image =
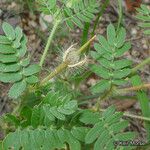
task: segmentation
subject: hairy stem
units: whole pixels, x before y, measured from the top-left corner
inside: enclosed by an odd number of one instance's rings
[[[46,59],[47,54],[51,44],[56,31],[58,26],[60,22],[60,20],[56,20],[53,27],[51,32],[48,38],[48,40],[45,48],[43,54],[41,58],[39,66],[40,65],[42,67],[45,59]]]
[[[149,57],[143,61],[142,62],[132,69],[132,74],[136,73],[136,72],[144,66],[148,64],[150,64],[150,57]]]
[[[61,63],[57,68],[56,66],[55,70],[51,73],[45,78],[41,81],[41,85],[45,85],[48,81],[57,75],[68,67],[69,63],[70,62],[65,62]]]
[[[43,86],[44,85],[51,79],[60,73],[67,68],[69,67],[67,66],[71,63],[69,61],[66,61],[62,62],[59,66],[55,68],[56,69],[45,78],[41,81],[40,85]],[[87,42],[78,50],[77,51],[79,55],[85,52],[86,49],[90,44],[96,37],[97,36],[94,36]]]

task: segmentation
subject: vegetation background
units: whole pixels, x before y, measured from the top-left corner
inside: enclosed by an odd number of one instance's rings
[[[38,62],[40,58],[47,41],[48,34],[52,27],[53,18],[49,15],[45,15],[36,11],[35,7],[32,2],[32,0],[0,0],[0,26],[3,21],[7,22],[14,26],[18,25],[22,28],[28,39],[28,49],[31,54],[31,58],[33,62]],[[139,63],[150,55],[150,36],[145,36],[143,33],[143,29],[137,25],[137,19],[135,18],[136,12],[135,8],[137,8],[141,4],[141,0],[134,0],[134,2],[129,0],[124,0],[122,4],[123,8],[123,17],[124,21],[123,24],[126,29],[127,33],[127,41],[131,41],[132,45],[132,49],[126,53],[125,57],[133,61],[134,65]],[[62,54],[71,44],[76,43],[80,44],[83,42],[81,29],[77,27],[70,32],[66,26],[60,26],[57,31],[54,39],[52,43],[52,48],[51,54],[48,54],[44,67],[46,68],[45,72],[43,71],[41,76],[45,76],[47,71],[56,67],[60,61]],[[111,98],[101,102],[101,107],[104,109],[111,105],[115,105],[118,111],[122,111],[128,114],[133,114],[141,116],[141,112],[140,105],[135,96],[131,97],[133,94],[132,90],[124,99],[120,97]],[[104,12],[101,18],[95,31],[95,33],[105,35],[107,26],[111,23],[117,23],[119,14],[118,11],[118,5],[117,1],[110,0],[110,3]],[[91,74],[80,86],[80,90],[76,90],[77,93],[82,95],[80,98],[82,102],[82,107],[85,108],[91,107],[95,103],[96,99],[88,97],[87,96],[88,102],[85,101],[84,95],[90,95],[89,87],[93,85],[99,80],[95,74]],[[0,115],[12,111],[13,105],[7,95],[9,88],[7,84],[0,83]],[[135,118],[126,117],[130,121],[130,125],[127,130],[130,131],[137,131],[139,134],[139,139],[144,140],[146,132],[143,126],[143,121],[139,119]],[[150,64],[140,69],[139,73],[144,83],[150,83]],[[143,0],[142,3],[145,4],[150,5],[149,0]],[[93,27],[95,23],[91,24],[90,32],[92,32]],[[4,33],[1,28],[0,28],[0,35]],[[149,98],[150,96],[150,91],[147,91]],[[4,136],[0,133],[0,139]],[[71,72],[75,72],[78,70],[71,70]],[[93,48],[93,44],[91,47]]]

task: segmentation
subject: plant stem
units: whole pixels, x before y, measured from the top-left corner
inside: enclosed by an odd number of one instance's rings
[[[90,43],[94,41],[96,37],[96,35],[94,35],[91,39],[84,44],[78,51],[79,54],[81,54],[85,52],[87,47],[91,44]]]
[[[137,97],[140,103],[141,110],[144,117],[146,117],[150,118],[150,110],[149,103],[149,99],[147,95],[143,90],[140,90],[136,92]],[[133,86],[138,86],[142,84],[142,82],[140,76],[136,75],[132,77],[131,76],[131,81]],[[149,142],[150,140],[150,122],[145,122],[145,126],[144,124],[147,134],[147,138]]]
[[[122,92],[135,91],[145,89],[150,88],[150,83],[146,84],[130,87],[121,89],[117,89],[117,93],[118,91],[122,93]]]
[[[132,118],[146,121],[150,122],[150,118],[146,117],[139,116],[127,113],[128,112],[124,112],[123,116]],[[100,109],[101,112],[104,112],[106,110],[104,109]]]
[[[60,22],[60,20],[56,20],[53,27],[51,32],[48,38],[48,40],[45,48],[43,54],[41,58],[39,66],[40,65],[42,67],[45,59],[46,57],[50,46],[54,36],[58,26]]]
[[[119,13],[118,11],[119,15],[119,18],[117,28],[117,33],[119,29],[122,21],[122,17],[123,13],[122,8],[122,0],[118,0]]]
[[[138,70],[147,64],[150,64],[150,57],[149,57],[143,61],[135,67],[132,69],[132,73],[130,74],[133,74],[137,72],[137,70]]]
[[[110,1],[111,0],[105,0],[105,1],[101,8],[100,12],[99,12],[94,24],[93,30],[91,35],[93,36],[95,33],[95,31],[97,27],[100,17],[102,16]]]
[[[56,67],[54,71],[47,76],[47,77],[42,80],[40,85],[43,86],[44,85],[51,79],[57,75],[68,67],[69,63],[70,62],[65,62],[61,63],[58,67]]]

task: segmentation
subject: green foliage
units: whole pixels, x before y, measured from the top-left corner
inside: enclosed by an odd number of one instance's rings
[[[2,150],[8,150],[10,147],[14,150],[19,150],[22,148],[25,150],[33,149],[38,150],[42,149],[43,150],[47,150],[59,149],[64,148],[65,150],[68,146],[70,150],[78,150],[82,149],[82,145],[91,144],[96,140],[94,147],[95,150],[100,148],[104,146],[108,149],[109,144],[113,150],[114,148],[114,142],[118,140],[128,140],[134,138],[134,133],[127,132],[125,133],[120,131],[128,126],[128,122],[121,120],[123,113],[115,112],[114,107],[110,107],[104,112],[101,117],[99,113],[94,113],[89,110],[82,110],[78,108],[76,101],[71,99],[69,95],[64,98],[60,93],[51,91],[42,99],[40,104],[34,106],[34,108],[32,109],[25,107],[21,111],[19,116],[20,117],[8,114],[2,117],[5,123],[9,123],[9,125],[15,125],[15,131],[9,133],[2,142]],[[102,138],[102,143],[99,142]]]
[[[36,127],[40,125],[50,125],[56,122],[56,120],[58,120],[65,121],[67,117],[68,116],[72,114],[76,111],[77,111],[77,102],[74,100],[69,100],[72,98],[69,95],[63,96],[59,93],[55,93],[49,92],[46,97],[42,100],[42,102],[39,106],[35,106],[33,109],[32,117],[31,118],[31,122],[32,126]],[[36,114],[38,113],[39,115]]]
[[[143,28],[144,28],[144,33],[150,35],[150,28],[149,30],[150,26],[150,8],[147,6],[142,4],[141,6],[142,7],[137,9],[138,13],[136,17],[136,18],[140,20],[142,22],[138,25]]]
[[[23,148],[25,150],[38,150],[42,149],[43,150],[53,150],[57,148],[66,148],[65,142],[69,144],[71,150],[77,150],[81,149],[81,147],[79,141],[73,136],[69,130],[63,129],[58,130],[54,129],[38,129],[34,130],[28,129],[24,129],[26,130],[17,130],[16,132],[12,133],[9,134],[3,142],[3,148],[4,150],[8,150],[10,147],[14,149],[15,150],[20,150],[20,148]]]
[[[40,71],[40,67],[37,65],[30,65],[30,60],[28,55],[27,57],[27,48],[26,43],[27,45],[27,39],[25,35],[23,33],[21,28],[20,27],[16,27],[15,29],[9,24],[5,22],[4,22],[2,26],[5,36],[1,35],[0,38],[0,81],[6,83],[13,83],[13,85],[10,89],[9,92],[9,96],[12,98],[18,98],[25,90],[28,84],[34,84],[38,82],[38,78],[34,75]]]
[[[95,73],[97,75],[102,78],[102,80],[92,87],[91,90],[93,93],[97,93],[105,91],[107,89],[111,89],[112,86],[116,86],[125,84],[126,83],[125,78],[131,73],[130,64],[131,66],[131,61],[126,59],[120,58],[123,54],[131,48],[131,44],[129,42],[125,42],[126,32],[124,28],[120,28],[119,32],[117,34],[114,27],[111,23],[107,28],[107,41],[104,36],[99,35],[98,38],[98,43],[95,43],[94,46],[96,52],[92,51],[91,56],[100,64],[94,64],[90,65],[90,67],[91,71]]]
[[[59,19],[63,21],[61,22],[66,22],[67,26],[69,26],[72,30],[74,27],[74,25],[78,26],[79,28],[83,28],[84,26],[83,22],[91,22],[95,15],[98,11],[98,6],[99,8],[98,2],[95,0],[63,0],[58,2],[62,4],[57,5],[56,0],[39,0],[41,1],[37,1],[39,8],[39,10],[47,14],[50,14],[54,16],[54,19]]]
[[[127,149],[127,147],[123,148],[119,147],[119,146],[115,148],[115,146],[114,142],[123,141],[128,141],[133,139],[134,137],[135,139],[135,134],[132,132],[126,132],[122,133],[122,130],[126,128],[128,126],[128,122],[121,119],[121,118],[123,114],[120,112],[115,112],[115,110],[113,106],[111,107],[110,107],[104,112],[103,113],[101,118],[94,126],[94,127],[90,129],[90,130],[87,134],[85,138],[85,142],[88,144],[89,144],[94,142],[94,150],[99,150],[104,149],[108,150],[121,149]]]

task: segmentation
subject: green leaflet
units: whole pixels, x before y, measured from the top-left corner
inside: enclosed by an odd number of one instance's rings
[[[27,58],[25,59],[24,59],[20,61],[20,65],[24,67],[28,66],[30,64],[30,60],[31,59]]]
[[[110,52],[111,54],[111,50],[112,50],[109,44],[105,38],[103,36],[99,35],[98,39],[101,45],[104,50]]]
[[[5,120],[10,123],[15,125],[17,128],[20,124],[20,123],[19,119],[15,116],[10,114],[6,114],[4,117]]]
[[[110,45],[114,45],[116,37],[116,32],[114,27],[111,23],[109,26],[108,24],[107,31],[107,39]]]
[[[126,36],[126,32],[124,28],[121,28],[119,31],[118,36],[117,34],[116,42],[113,44],[118,48],[122,47],[125,41]]]
[[[16,51],[12,46],[8,45],[0,44],[0,53],[5,54],[12,54],[16,52]]]
[[[99,113],[95,113],[88,110],[84,110],[81,115],[79,120],[83,123],[87,125],[88,124],[92,124],[93,125],[97,123],[98,121],[99,123]]]
[[[35,84],[35,83],[39,82],[39,81],[38,77],[37,77],[33,75],[31,76],[30,76],[25,79],[27,83],[31,84]]]
[[[57,111],[57,107],[56,106],[51,108],[50,109],[50,113],[55,117],[61,120],[65,120],[65,116],[59,112]]]
[[[91,89],[92,93],[96,93],[103,92],[110,90],[110,87],[121,85],[122,85],[127,82],[126,81],[125,79],[131,72],[131,71],[130,67],[132,63],[130,60],[119,58],[120,57],[127,51],[131,48],[131,44],[129,42],[125,42],[126,32],[124,28],[120,28],[117,33],[115,29],[115,28],[111,23],[107,28],[107,41],[106,38],[100,35],[99,37],[98,35],[98,43],[95,43],[94,46],[96,52],[92,52],[91,54],[94,59],[99,63],[90,65],[90,70],[96,74],[98,76],[102,78],[101,81],[94,85]]]
[[[97,93],[102,92],[106,90],[110,89],[111,83],[111,81],[105,80],[101,80],[101,81],[97,83],[93,86],[91,88],[92,93]]]
[[[25,90],[27,85],[25,81],[22,81],[14,83],[12,87],[10,89],[8,94],[10,95],[8,96],[15,99],[19,97],[17,96],[20,96]]]
[[[120,60],[114,61],[114,68],[112,69],[117,69],[115,70],[120,69],[130,66],[131,66],[132,62],[132,61],[125,59]]]
[[[127,68],[125,69],[123,69],[118,71],[114,71],[114,73],[113,74],[115,79],[120,79],[125,77],[131,73],[131,69]]]
[[[131,43],[129,42],[125,42],[127,43],[123,43],[125,44],[120,48],[116,50],[115,54],[115,58],[121,57],[121,56],[131,48]]]
[[[26,76],[30,76],[39,72],[40,70],[40,66],[35,64],[33,65],[31,65],[23,69],[23,74]]]
[[[77,139],[80,141],[85,142],[85,137],[88,131],[89,130],[85,127],[73,127],[71,131],[72,135]]]
[[[23,74],[17,73],[0,73],[0,81],[6,83],[13,83],[21,80],[23,76],[21,75]]]
[[[23,37],[23,33],[21,28],[20,27],[16,27],[15,32],[16,38],[14,42],[13,43],[13,44],[15,48],[19,48],[21,45],[21,38]]]
[[[20,69],[20,65],[15,63],[13,64],[6,64],[0,63],[0,72],[5,72],[3,73],[8,72],[16,72]]]
[[[110,77],[109,70],[106,69],[102,67],[100,67],[97,65],[91,65],[90,70],[91,68],[91,71],[95,73],[97,75],[105,79],[109,79]]]
[[[0,62],[5,63],[10,63],[17,62],[18,61],[18,57],[14,54],[10,55],[6,55],[0,54]]]
[[[2,24],[2,26],[3,30],[6,35],[8,38],[8,39],[12,41],[15,40],[16,36],[15,37],[15,32],[12,26],[9,24],[5,22]]]
[[[6,36],[0,35],[0,44],[11,44],[11,42]]]

